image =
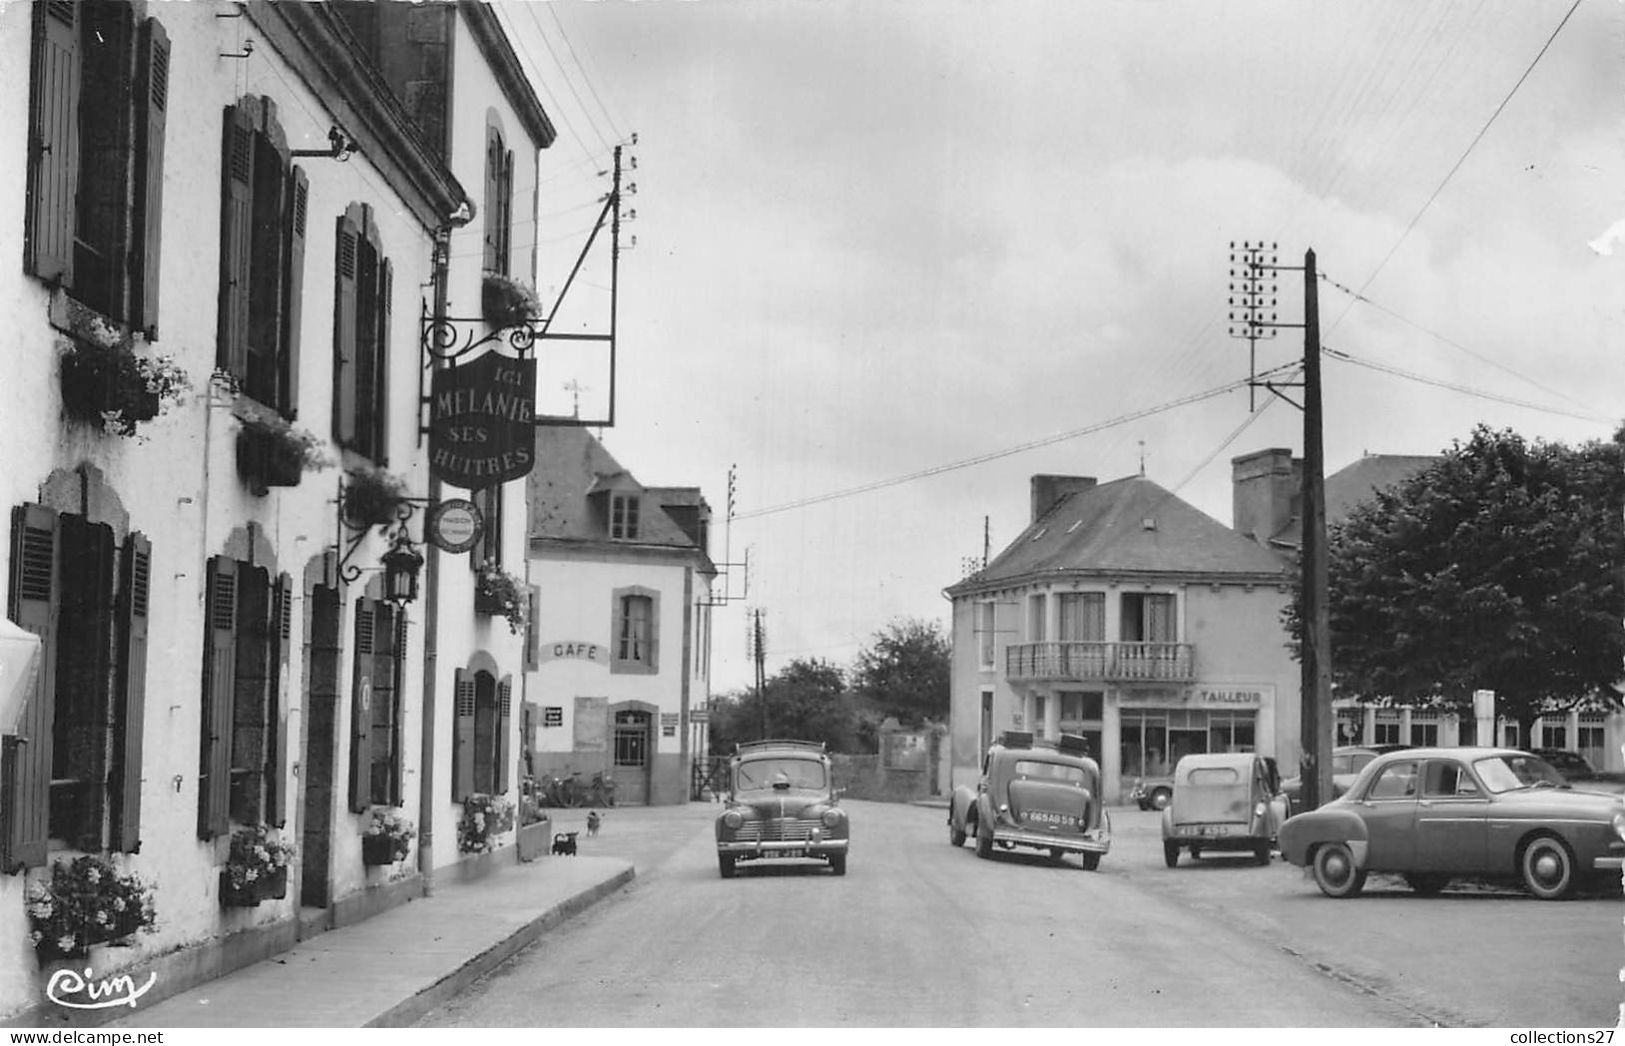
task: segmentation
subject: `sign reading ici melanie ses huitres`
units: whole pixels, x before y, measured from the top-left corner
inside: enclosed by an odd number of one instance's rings
[[[531,471],[534,461],[534,438],[536,362],[533,356],[517,359],[491,350],[473,361],[435,370],[432,378],[429,435],[431,473],[446,484],[474,490],[524,477]]]

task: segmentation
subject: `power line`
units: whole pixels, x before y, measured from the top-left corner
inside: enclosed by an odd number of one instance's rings
[[[1287,364],[1258,374],[1250,378],[1237,380],[1221,386],[1078,429],[1046,437],[956,462],[932,467],[902,476],[891,478],[775,506],[736,514],[735,519],[754,518],[852,496],[977,465],[1048,445],[1065,441],[1219,396],[1246,386],[1254,380],[1279,376],[1295,368],[1298,364]]]
[[[1330,358],[1440,388],[1487,400],[1525,408],[1545,413],[1599,423],[1612,423],[1615,419],[1592,414],[1564,410],[1514,398],[1481,391],[1466,386],[1421,375],[1388,365],[1360,359],[1349,354],[1323,345],[1322,353]]]
[[[578,112],[583,116],[602,147],[607,151],[613,151],[613,146],[598,125],[591,112],[586,106],[542,26],[534,3],[525,3],[525,8],[536,31],[576,104]]]
[[[580,72],[581,76],[594,100],[603,114],[617,140],[625,141],[626,136],[619,131],[612,113],[604,103],[593,83],[592,78],[581,61],[558,15],[558,4],[549,5],[549,10],[570,55]]]

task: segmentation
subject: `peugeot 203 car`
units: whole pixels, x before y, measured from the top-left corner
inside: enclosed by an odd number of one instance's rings
[[[1617,874],[1625,858],[1625,804],[1616,796],[1574,790],[1544,761],[1526,752],[1498,748],[1415,748],[1384,754],[1372,761],[1345,795],[1313,811],[1292,816],[1282,827],[1278,841],[1285,860],[1310,869],[1321,892],[1340,899],[1360,894],[1369,872],[1399,873],[1417,894],[1435,894],[1459,876],[1517,879],[1538,899],[1561,899],[1573,893],[1581,879],[1607,871]]]
[[[1253,753],[1208,753],[1187,755],[1175,766],[1172,800],[1162,811],[1162,836],[1166,866],[1175,868],[1181,848],[1187,848],[1194,860],[1206,852],[1250,852],[1259,864],[1267,864],[1287,807],[1272,760]]]
[[[1058,862],[1068,853],[1079,853],[1084,870],[1094,870],[1110,846],[1110,822],[1100,796],[1100,769],[1088,755],[1084,737],[1063,734],[1058,743],[1035,742],[1031,732],[1009,731],[987,750],[978,787],[959,786],[953,793],[949,811],[950,842],[957,847],[973,836],[977,857],[990,858],[995,846],[1007,850],[1022,846],[1046,851]]]
[[[832,763],[822,743],[787,740],[770,740],[740,744],[729,766],[726,806],[714,824],[720,877],[733,878],[739,863],[772,859],[808,859],[825,862],[836,876],[845,875],[849,843],[849,820],[838,803],[840,792],[833,787]]]

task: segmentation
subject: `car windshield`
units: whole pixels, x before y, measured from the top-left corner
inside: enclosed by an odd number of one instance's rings
[[[736,772],[736,787],[738,791],[773,790],[776,781],[781,780],[791,788],[804,789],[823,789],[826,785],[825,769],[821,761],[802,758],[785,757],[757,759],[740,763]]]
[[[1488,791],[1496,794],[1521,788],[1544,787],[1563,787],[1566,782],[1550,765],[1533,755],[1519,754],[1504,754],[1477,760],[1472,764]]]
[[[1013,766],[1013,776],[1022,779],[1035,779],[1055,781],[1082,786],[1086,783],[1086,774],[1083,768],[1075,765],[1044,762],[1035,760],[1018,760]]]
[[[1240,783],[1241,777],[1237,769],[1232,767],[1198,767],[1190,770],[1187,779],[1187,783],[1194,786],[1228,786]]]

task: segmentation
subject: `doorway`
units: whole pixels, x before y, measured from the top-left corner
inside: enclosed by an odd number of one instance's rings
[[[651,715],[646,711],[622,710],[614,713],[613,760],[613,773],[616,786],[615,801],[621,805],[647,805],[650,797],[649,787]]]
[[[341,654],[341,599],[339,589],[316,584],[309,598],[310,614],[306,634],[307,687],[304,700],[305,750],[300,766],[300,785],[302,792],[300,905],[325,909],[331,902],[330,850],[335,804],[334,790],[337,760]]]

